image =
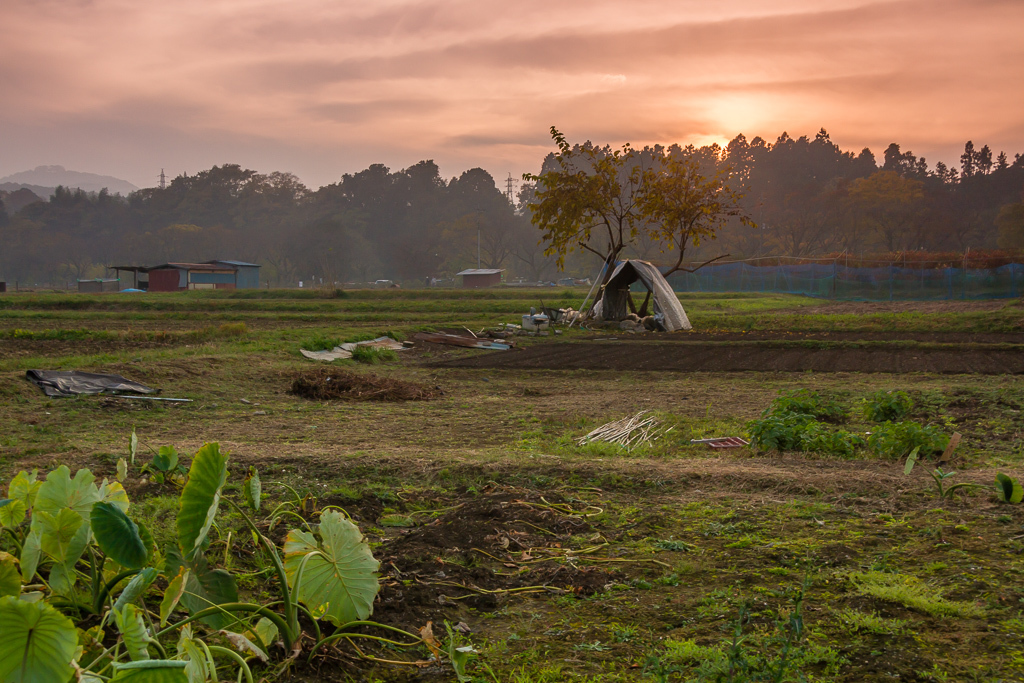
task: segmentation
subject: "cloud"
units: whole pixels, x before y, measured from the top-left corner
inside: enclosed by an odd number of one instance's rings
[[[574,140],[640,144],[726,140],[740,132],[772,139],[782,131],[811,134],[824,125],[842,145],[880,149],[892,141],[947,158],[969,137],[1023,150],[1020,112],[1024,110],[1024,45],[1017,35],[1024,22],[1024,4],[1010,0],[839,0],[827,4],[805,0],[727,0],[719,3],[667,0],[490,3],[467,0],[294,0],[286,4],[258,0],[181,0],[163,5],[122,0],[62,1],[8,0],[0,33],[0,126],[27,134],[0,161],[0,175],[49,162],[75,167],[68,159],[39,158],[39,150],[60,154],[47,140],[62,139],[64,150],[92,170],[160,166],[159,156],[205,163],[212,151],[244,157],[261,170],[292,170],[315,186],[380,160],[396,168],[434,157],[448,176],[479,165],[498,175],[536,169],[550,145],[547,128],[555,123]]]

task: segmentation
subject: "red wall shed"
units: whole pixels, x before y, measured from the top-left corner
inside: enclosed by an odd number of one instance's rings
[[[166,292],[179,291],[183,289],[180,285],[181,276],[179,270],[175,268],[164,268],[149,270],[149,284],[148,291],[153,292]]]

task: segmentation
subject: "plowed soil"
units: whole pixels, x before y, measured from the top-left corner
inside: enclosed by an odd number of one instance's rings
[[[578,370],[713,372],[756,371],[761,372],[838,372],[893,373],[924,372],[946,374],[1024,374],[1024,349],[1007,348],[987,349],[974,347],[962,348],[839,347],[822,348],[764,345],[596,341],[592,342],[543,344],[519,350],[492,352],[436,363],[435,367],[486,368],[513,370]]]

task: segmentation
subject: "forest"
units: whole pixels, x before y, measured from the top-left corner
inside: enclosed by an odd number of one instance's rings
[[[0,209],[0,280],[55,284],[104,275],[106,266],[231,259],[260,262],[265,282],[292,287],[300,280],[338,284],[388,279],[414,286],[434,277],[442,281],[469,267],[503,268],[507,280],[546,281],[560,277],[555,254],[546,254],[540,230],[530,222],[537,184],[527,179],[513,198],[501,192],[489,172],[476,167],[446,181],[435,162],[426,160],[396,172],[379,163],[313,191],[285,172],[260,173],[231,163],[175,178],[164,188],[148,188],[124,196],[58,188],[50,200],[27,203],[1,192],[0,197],[20,210]],[[809,257],[831,254],[893,254],[916,250],[953,252],[996,248],[1012,250],[1024,247],[1024,157],[966,143],[958,168],[929,163],[893,142],[878,159],[867,147],[858,153],[841,150],[823,128],[816,136],[793,138],[784,133],[773,142],[738,135],[726,145],[651,147],[635,150],[636,164],[652,157],[695,159],[703,173],[720,175],[739,198],[739,211],[717,229],[717,234],[686,252],[695,262],[727,254],[733,259],[772,256]],[[601,263],[596,255],[577,252],[565,256],[564,272],[577,277],[593,276]],[[637,240],[622,253],[667,263],[662,244]],[[588,142],[578,146],[597,157],[614,151]],[[541,165],[540,173],[551,170],[557,156],[552,151]]]

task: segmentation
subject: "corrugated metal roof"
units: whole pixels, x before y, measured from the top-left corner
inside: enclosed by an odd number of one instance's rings
[[[158,266],[157,268],[169,267],[181,269],[194,270],[227,270],[232,269],[217,265],[215,264],[220,262],[210,263],[180,263],[177,262],[165,264],[164,266]]]
[[[498,274],[504,271],[506,269],[467,269],[456,274],[457,276],[474,275],[491,275]]]
[[[205,263],[212,264],[226,264],[235,266],[246,267],[260,267],[259,264],[238,261],[230,260],[212,260]]]

